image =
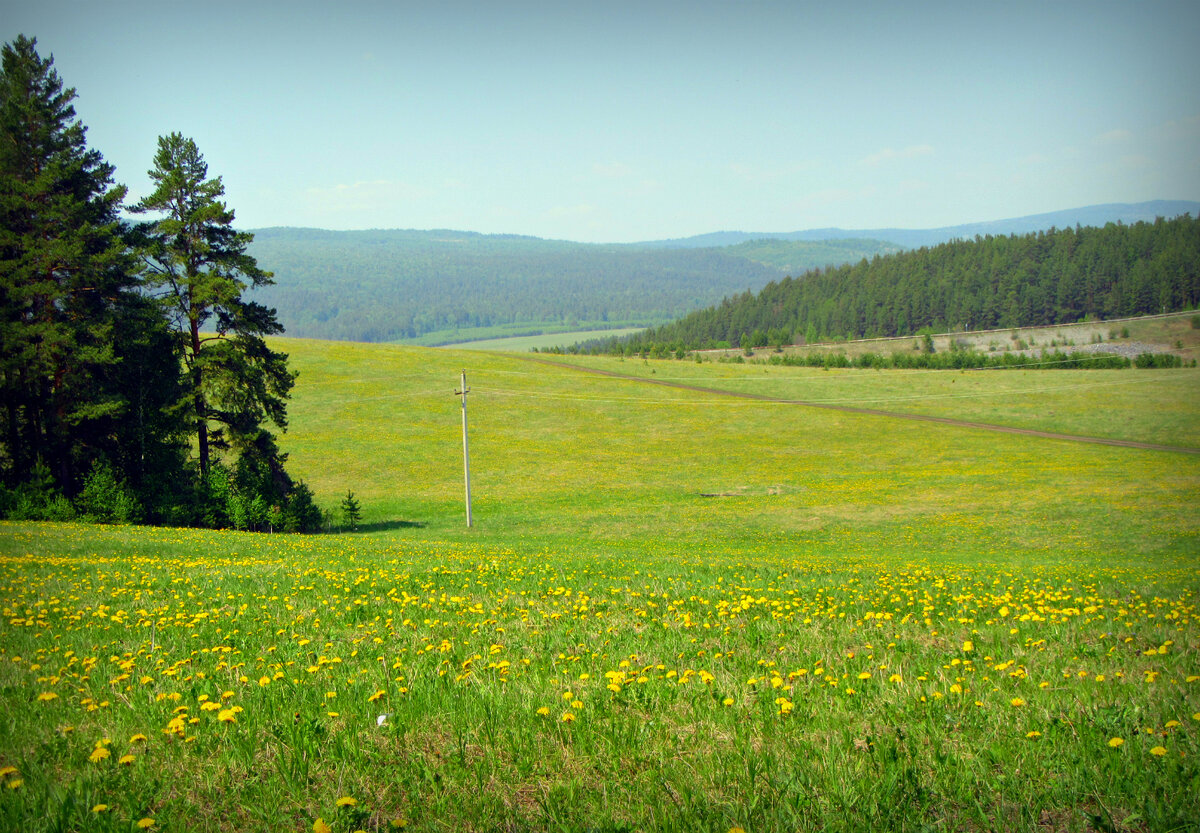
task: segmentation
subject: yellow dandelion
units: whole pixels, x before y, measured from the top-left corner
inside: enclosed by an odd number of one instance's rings
[[[7,776],[18,773],[18,769],[14,766],[8,765],[9,766],[0,767],[0,779],[6,778]]]
[[[131,765],[135,762],[136,758],[133,754],[125,754],[118,760],[118,764],[127,766]]]
[[[313,833],[332,833],[331,827],[321,818],[317,818],[313,825]]]
[[[1150,749],[1150,754],[1159,757],[1165,756],[1167,752],[1166,748],[1160,745],[1161,746],[1156,746]]]
[[[1029,739],[1035,739],[1041,737],[1042,733],[1039,731],[1034,730],[1027,733],[1025,737]]]
[[[1026,705],[1026,701],[1019,697],[1017,697],[1010,700],[1010,705],[1014,707],[1022,707]]]
[[[137,822],[137,827],[140,829],[149,829],[155,826],[156,822],[155,819],[148,817],[144,817]]]
[[[132,735],[129,741],[130,745],[147,742],[147,736],[140,733]]]
[[[218,715],[218,721],[226,723],[232,723],[236,722],[236,712],[232,709],[222,709]]]
[[[561,717],[561,721],[564,723],[569,723],[574,722],[576,718],[575,714],[568,712],[564,712]]]
[[[735,701],[734,697],[727,697],[722,701],[724,706],[730,706],[734,705]]]
[[[107,748],[101,746],[95,748],[89,756],[89,762],[98,763],[103,760],[109,758],[110,754]]]
[[[889,678],[889,682],[898,684],[902,682],[902,676],[898,673],[893,673]]]
[[[386,694],[385,690],[378,690],[368,698],[368,702],[376,702]]]
[[[264,687],[268,686],[271,682],[271,678],[264,675],[259,678],[258,683],[259,687]]]
[[[536,714],[543,717],[548,716],[550,712],[549,707],[543,706],[536,710]]]
[[[49,702],[58,699],[59,695],[54,692],[43,692],[38,695],[37,700],[43,702]]]
[[[962,651],[968,653],[974,651],[974,646],[972,640],[965,640],[962,645]]]
[[[1109,747],[1116,748],[1120,747],[1124,742],[1123,738],[1117,737],[1113,737],[1107,742]]]
[[[860,680],[867,680],[871,678],[871,674],[865,671],[858,674],[857,678]]]
[[[19,778],[9,780],[6,784],[6,788],[14,790],[20,788],[24,783],[23,779]]]
[[[350,796],[342,796],[336,800],[336,806],[341,807],[351,807],[356,806],[357,800]]]
[[[91,812],[98,814],[106,811],[109,809],[109,805],[102,803],[98,803],[91,808]]]

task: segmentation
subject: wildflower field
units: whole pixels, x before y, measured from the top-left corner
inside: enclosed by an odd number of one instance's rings
[[[1200,821],[1200,454],[1095,445],[762,402],[655,386],[490,354],[281,341],[300,373],[284,445],[292,466],[331,507],[351,488],[365,510],[359,531],[310,536],[40,524],[0,524],[0,830],[864,830],[1189,830]],[[1185,370],[978,374],[847,373],[836,377],[844,398],[883,410],[929,407],[950,390],[960,419],[1054,420],[1058,431],[1194,447],[1200,374]],[[685,376],[696,385],[811,390],[833,377],[805,369],[642,363],[632,375]],[[464,528],[458,370],[468,369],[475,528]]]

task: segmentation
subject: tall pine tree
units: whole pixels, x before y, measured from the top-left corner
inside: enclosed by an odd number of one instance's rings
[[[122,316],[137,306],[135,270],[122,236],[118,213],[126,189],[113,183],[113,167],[86,146],[85,129],[73,109],[74,89],[64,87],[51,59],[39,56],[35,39],[21,36],[3,47],[0,80],[0,398],[3,402],[0,467],[8,484],[28,482],[39,461],[49,468],[60,490],[73,494],[90,460],[110,454],[117,443],[113,428],[127,410],[128,400],[116,377],[121,357],[115,338]]]
[[[263,337],[283,332],[273,310],[243,298],[243,291],[271,283],[271,274],[260,269],[246,250],[254,236],[233,229],[234,213],[220,200],[225,191],[220,177],[208,178],[208,166],[193,140],[176,132],[160,138],[150,175],[155,190],[134,206],[133,211],[160,213],[160,219],[139,226],[140,245],[145,261],[147,286],[163,307],[181,349],[185,370],[185,395],[199,455],[201,474],[208,476],[214,450],[232,447],[244,458],[273,470],[281,491],[290,488],[275,442],[263,425],[267,421],[286,430],[286,403],[295,375],[287,369],[286,355],[269,349]]]

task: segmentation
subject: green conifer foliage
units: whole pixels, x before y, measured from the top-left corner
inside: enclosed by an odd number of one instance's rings
[[[60,490],[70,493],[76,489],[91,460],[110,451],[115,441],[110,426],[127,411],[127,399],[113,379],[120,357],[114,348],[114,333],[136,282],[117,213],[126,190],[112,181],[113,168],[85,144],[85,130],[72,107],[75,91],[64,86],[50,59],[39,56],[34,39],[21,36],[3,47],[0,77],[0,393],[3,427],[0,437],[0,468],[9,483],[27,482],[39,460],[46,462]]]

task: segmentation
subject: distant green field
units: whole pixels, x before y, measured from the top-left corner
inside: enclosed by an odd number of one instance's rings
[[[643,327],[597,330],[582,330],[533,336],[494,338],[455,344],[453,348],[471,350],[496,350],[514,352],[528,352],[534,349],[561,347],[569,347],[580,342],[595,339],[625,336],[646,329]]]
[[[1200,455],[1097,445],[730,397],[584,373],[581,365],[703,386],[1195,447],[1197,370],[932,373],[810,370],[703,362],[561,359],[458,350],[279,339],[299,374],[283,444],[290,466],[330,509],[351,488],[365,509],[360,532],[312,536],[42,524],[0,524],[0,830],[57,830],[423,830],[1189,830],[1200,816],[1200,512]],[[466,368],[475,528],[464,527],[459,372]]]
[[[499,349],[527,350],[534,346],[549,347],[573,344],[583,339],[598,338],[623,335],[639,331],[658,321],[645,324],[634,322],[584,322],[573,324],[558,324],[546,322],[529,322],[483,327],[438,330],[399,342],[413,346],[451,346],[463,349],[495,349],[489,346],[478,345],[494,343],[498,345],[521,344],[517,347],[503,346]]]

